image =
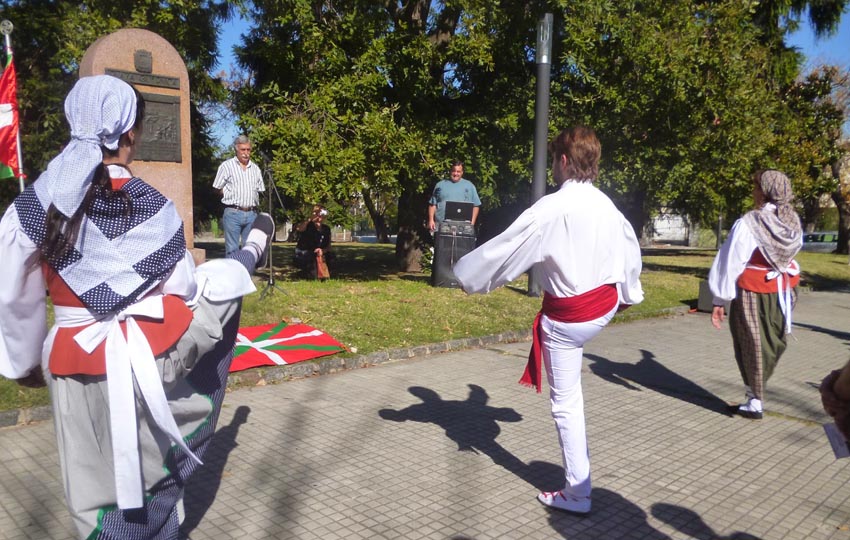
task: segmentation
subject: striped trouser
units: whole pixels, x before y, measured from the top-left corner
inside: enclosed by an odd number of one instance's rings
[[[764,389],[787,345],[785,330],[785,319],[780,308],[778,293],[756,293],[739,288],[730,308],[729,321],[736,361],[743,380],[757,399],[764,400]],[[796,303],[796,289],[792,295],[792,305]]]

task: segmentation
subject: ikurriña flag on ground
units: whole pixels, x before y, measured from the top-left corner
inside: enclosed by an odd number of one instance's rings
[[[234,358],[230,368],[230,373],[254,367],[290,364],[346,351],[346,347],[324,332],[308,325],[299,323],[293,324],[282,323],[240,328],[238,333],[234,351]]]
[[[5,67],[0,76],[0,179],[16,177],[19,167],[17,138],[19,126],[18,110],[16,92],[16,74],[11,53],[7,53]]]

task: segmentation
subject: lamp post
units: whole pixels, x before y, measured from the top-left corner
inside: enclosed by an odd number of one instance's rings
[[[547,158],[549,98],[553,14],[546,13],[539,20],[537,26],[537,45],[535,53],[535,60],[537,67],[536,86],[535,122],[533,158],[533,171],[531,205],[545,194]],[[528,275],[528,296],[540,296],[540,286],[534,278],[531,270]]]

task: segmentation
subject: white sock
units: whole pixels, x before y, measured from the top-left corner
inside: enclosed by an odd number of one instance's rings
[[[268,235],[259,229],[252,229],[249,233],[244,249],[251,249],[255,254],[258,259],[260,258],[267,242]]]
[[[747,402],[739,406],[739,409],[752,412],[762,412],[763,408],[762,401],[754,397],[747,399]]]

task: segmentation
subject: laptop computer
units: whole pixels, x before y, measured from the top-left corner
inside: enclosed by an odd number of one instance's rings
[[[447,201],[445,208],[445,220],[462,221],[471,222],[473,213],[474,204],[471,202],[467,202]]]

